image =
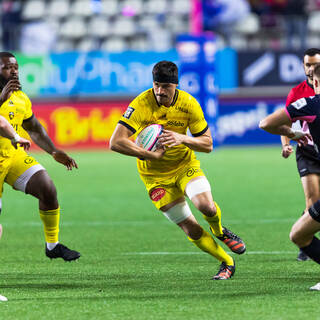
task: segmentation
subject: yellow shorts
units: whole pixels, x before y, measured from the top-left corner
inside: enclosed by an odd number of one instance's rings
[[[144,183],[147,190],[150,198],[157,209],[159,209],[164,206],[184,196],[185,188],[189,181],[197,177],[201,176],[205,176],[203,172],[200,167],[200,162],[197,160],[193,160],[185,166],[176,172],[176,174],[169,176],[153,176],[139,175]]]
[[[0,197],[1,199],[3,188],[3,183],[5,182],[10,185],[15,189],[25,191],[26,184],[32,175],[36,172],[44,169],[33,157],[29,156],[26,152],[22,150],[18,150],[12,157],[0,157]]]

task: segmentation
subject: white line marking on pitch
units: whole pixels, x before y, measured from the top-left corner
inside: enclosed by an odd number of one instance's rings
[[[127,253],[123,253],[123,255],[191,255],[206,254],[203,252],[131,252]],[[264,251],[248,251],[244,254],[255,255],[273,255],[292,254],[296,254],[296,251],[268,251],[270,252]],[[227,252],[232,254],[234,254],[231,252]]]
[[[165,220],[161,221],[152,221],[154,220],[148,221],[82,221],[66,221],[61,223],[65,226],[85,226],[89,227],[104,226],[114,226],[121,225],[134,226],[138,226],[166,224],[171,224],[170,222]],[[241,221],[241,224],[254,224],[252,225],[260,224],[283,223],[293,223],[296,219],[262,219],[260,220]],[[36,220],[31,222],[2,222],[5,227],[15,227],[19,226],[24,227],[37,227],[42,226],[41,221],[37,222]],[[239,221],[234,221],[230,220],[227,224],[234,225],[240,224]]]

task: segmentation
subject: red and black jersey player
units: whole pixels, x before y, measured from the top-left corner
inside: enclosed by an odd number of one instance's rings
[[[308,145],[297,146],[296,153],[296,158],[297,166],[305,196],[305,210],[307,209],[320,198],[320,162],[317,153],[314,148],[313,142],[309,141]],[[315,95],[313,84],[313,73],[315,65],[320,63],[320,49],[315,48],[311,48],[304,51],[303,64],[307,79],[295,87],[291,89],[287,97],[286,106],[287,107],[292,103],[299,99]],[[293,148],[288,137],[284,136],[281,136],[282,150],[282,156],[287,159],[293,151]],[[309,132],[308,122],[304,121],[297,121],[292,127],[301,127],[302,131]],[[297,259],[299,261],[304,261],[309,259],[300,249]]]

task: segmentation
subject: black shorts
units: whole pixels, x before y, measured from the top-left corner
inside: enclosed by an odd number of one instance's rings
[[[296,158],[298,171],[300,176],[301,177],[305,176],[309,174],[316,174],[320,175],[320,161],[319,154],[315,151],[313,147],[308,145],[309,146],[303,147],[297,147],[296,154]]]

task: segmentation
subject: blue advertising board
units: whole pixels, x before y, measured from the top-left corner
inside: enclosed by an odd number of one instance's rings
[[[203,109],[205,117],[211,129],[212,134],[215,139],[216,132],[216,120],[218,116],[218,88],[216,82],[216,51],[217,51],[215,35],[203,35],[199,36],[187,35],[180,35],[177,39],[177,50],[179,55],[180,71],[180,78],[179,83],[181,89],[189,93],[198,100]]]
[[[47,57],[46,63],[47,75],[46,83],[41,87],[39,92],[42,97],[55,95],[66,96],[100,96],[130,96],[138,94],[152,86],[152,69],[154,64],[161,60],[170,60],[177,63],[178,57],[176,50],[171,50],[166,52],[139,52],[129,51],[122,53],[113,54],[99,51],[86,53],[72,52],[53,54]]]
[[[259,121],[279,108],[283,108],[285,105],[284,99],[261,99],[257,98],[253,99],[237,99],[232,99],[220,100],[219,113],[219,117],[217,120],[217,134],[216,138],[219,145],[248,145],[271,144],[280,144],[280,137],[277,135],[273,135],[264,131],[259,128]]]

